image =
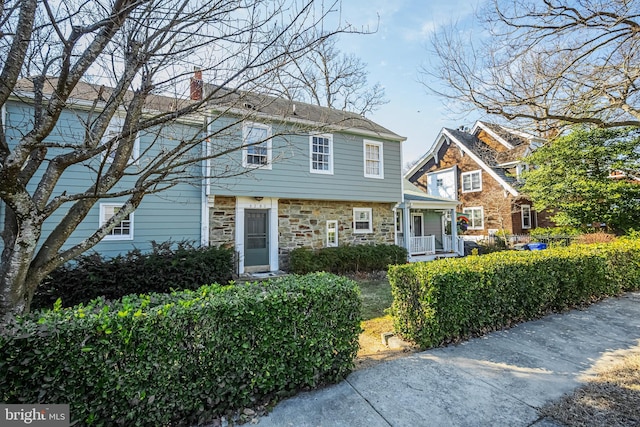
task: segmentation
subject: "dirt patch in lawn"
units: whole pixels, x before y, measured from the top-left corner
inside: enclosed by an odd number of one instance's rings
[[[571,427],[599,427],[640,426],[640,344],[630,349],[614,353],[602,359],[593,369],[593,375],[588,378],[586,384],[576,390],[573,394],[543,408],[542,414]]]
[[[389,282],[383,274],[376,276],[355,277],[360,286],[363,309],[363,321],[361,325],[363,330],[359,338],[360,347],[355,363],[357,369],[367,368],[383,362],[396,359],[417,351],[417,347],[399,348],[391,348],[383,343],[381,334],[393,331],[393,318],[385,312],[391,305],[393,299]]]

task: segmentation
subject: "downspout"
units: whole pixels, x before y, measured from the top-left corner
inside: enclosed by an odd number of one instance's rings
[[[410,214],[409,216],[410,208],[410,204],[405,202],[403,206],[403,227],[404,243],[408,253],[408,260],[410,261],[412,257],[411,252],[411,247],[410,224]]]
[[[201,246],[205,247],[209,245],[209,206],[210,184],[210,160],[208,157],[210,154],[209,140],[208,135],[210,135],[210,125],[206,124],[207,134],[202,144],[202,152],[204,159],[202,163],[202,178],[201,207]],[[207,120],[206,115],[205,113],[205,120]]]
[[[458,248],[458,243],[457,220],[457,215],[456,208],[452,208],[451,211],[451,242],[452,248],[456,254],[463,256],[465,254],[460,254]]]
[[[201,246],[205,247],[209,245],[210,241],[209,236],[210,231],[209,210],[210,180],[210,136],[212,133],[212,126],[206,108],[204,114],[204,124],[205,133],[202,144],[202,155],[203,159],[202,164],[201,207]],[[205,98],[204,87],[202,77],[202,71],[196,68],[191,83],[191,99],[196,100],[201,100]]]

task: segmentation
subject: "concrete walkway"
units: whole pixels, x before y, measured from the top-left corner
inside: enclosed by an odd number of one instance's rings
[[[496,332],[455,346],[430,350],[354,372],[343,382],[320,390],[300,394],[277,405],[271,414],[258,420],[259,427],[277,426],[380,427],[423,426],[525,426],[549,427],[558,425],[547,419],[540,419],[537,409],[579,386],[593,371],[593,367],[605,365],[626,352],[637,351],[640,344],[640,291],[604,301],[583,310],[576,310],[521,324],[509,330]]]

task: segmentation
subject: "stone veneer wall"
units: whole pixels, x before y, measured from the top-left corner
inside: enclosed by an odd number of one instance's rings
[[[288,254],[292,249],[304,247],[318,249],[326,246],[326,221],[333,220],[338,220],[338,245],[353,244],[394,244],[394,224],[393,203],[378,203],[304,200],[292,199],[281,199],[278,204],[279,220],[279,252],[280,268],[286,270],[288,266]],[[357,234],[353,233],[353,208],[372,208],[373,233]]]
[[[236,213],[235,209],[236,203],[235,197],[215,196],[213,208],[209,208],[209,242],[210,246],[226,246],[231,245],[232,248],[235,244],[235,217]]]

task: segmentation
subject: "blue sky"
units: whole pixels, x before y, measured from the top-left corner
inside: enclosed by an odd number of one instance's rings
[[[370,83],[378,82],[384,86],[389,102],[368,117],[407,139],[404,143],[403,155],[405,164],[422,156],[432,144],[442,127],[456,128],[461,125],[472,125],[476,117],[457,117],[448,112],[443,99],[429,93],[423,84],[419,83],[419,66],[429,62],[429,39],[432,32],[439,27],[454,22],[463,27],[468,27],[474,19],[479,0],[344,0],[342,16],[344,20],[357,26],[368,25],[373,29],[380,20],[378,30],[375,34],[342,36],[338,45],[342,52],[357,54],[368,66]]]

